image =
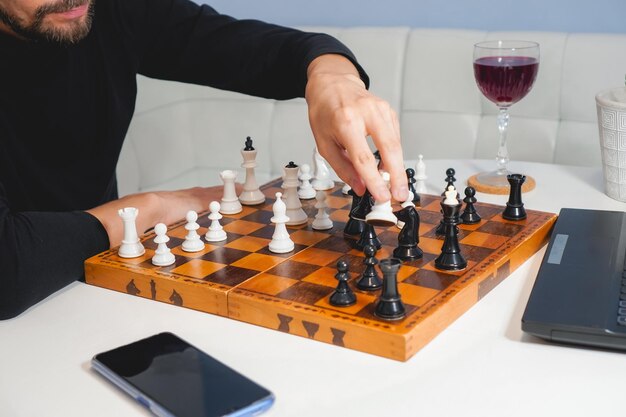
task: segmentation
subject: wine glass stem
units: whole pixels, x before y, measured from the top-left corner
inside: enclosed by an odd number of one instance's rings
[[[496,156],[497,168],[498,173],[503,175],[507,173],[507,164],[509,161],[509,159],[506,141],[507,137],[507,132],[509,121],[509,115],[507,107],[501,107],[497,119],[497,123],[500,136],[499,146],[498,151]]]

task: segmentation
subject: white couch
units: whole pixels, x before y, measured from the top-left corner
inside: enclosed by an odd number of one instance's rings
[[[541,52],[539,75],[531,93],[512,107],[509,134],[509,149],[512,159],[586,166],[599,166],[601,162],[596,119],[595,95],[599,90],[622,85],[626,71],[626,35],[538,32],[489,32],[461,30],[412,29],[403,27],[356,28],[307,27],[302,29],[330,33],[350,47],[371,77],[371,91],[389,101],[400,117],[405,159],[414,159],[421,153],[426,159],[443,158],[494,158],[497,146],[496,106],[483,98],[474,82],[472,66],[473,43],[487,39],[525,39],[540,42]],[[243,181],[240,151],[247,136],[251,136],[258,151],[257,172],[260,181],[281,175],[282,167],[292,160],[299,164],[311,162],[314,141],[309,127],[305,101],[300,99],[279,102],[203,87],[138,77],[139,92],[136,110],[118,166],[120,194],[145,190],[181,188],[193,185],[220,185],[218,173],[225,169],[237,169]]]

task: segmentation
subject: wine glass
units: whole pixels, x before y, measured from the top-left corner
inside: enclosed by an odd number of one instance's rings
[[[507,179],[508,174],[507,165],[509,159],[506,141],[509,122],[509,107],[523,98],[531,89],[538,73],[539,59],[539,44],[532,41],[502,40],[480,42],[474,45],[473,62],[474,74],[477,85],[484,96],[498,106],[497,126],[499,131],[500,137],[496,160],[497,165],[496,170],[477,174],[473,186],[479,191],[495,193],[507,193],[509,186]]]

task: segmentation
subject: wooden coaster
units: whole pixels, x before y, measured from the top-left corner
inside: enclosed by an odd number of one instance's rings
[[[468,179],[468,185],[473,187],[478,192],[482,192],[490,194],[503,194],[501,195],[509,194],[510,187],[508,185],[504,186],[496,186],[488,185],[480,183],[477,179],[478,174],[475,174]],[[522,186],[522,193],[531,191],[535,188],[536,184],[535,180],[531,176],[526,175],[526,180]]]

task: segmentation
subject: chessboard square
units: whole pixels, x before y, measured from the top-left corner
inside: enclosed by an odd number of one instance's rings
[[[234,287],[244,282],[259,273],[258,271],[229,265],[203,278],[204,281],[208,281],[232,287]]]
[[[504,207],[484,204],[482,205],[475,205],[477,212],[481,217],[483,221],[488,220],[494,217],[502,218],[498,215],[500,215],[504,209]]]
[[[168,230],[167,234],[170,238],[174,237],[179,238],[184,240],[188,232],[184,227],[184,225],[182,225],[169,230]],[[200,236],[202,234],[201,233],[198,229],[197,232]]]
[[[269,246],[267,246],[257,251],[257,253],[262,254],[268,255],[281,258],[289,258],[293,256],[295,254],[307,248],[308,247],[304,245],[294,244],[294,248],[292,251],[285,253],[276,253],[272,252],[269,248]]]
[[[343,313],[352,315],[356,314],[368,305],[373,304],[376,300],[376,296],[369,293],[359,291],[355,291],[356,299],[356,303],[350,306],[343,307],[331,305],[329,301],[332,292],[326,297],[322,298],[314,304],[317,306],[338,311]]]
[[[419,306],[423,305],[437,295],[439,291],[435,289],[400,282],[398,285],[398,289],[401,296],[402,301],[408,304]]]
[[[268,255],[257,253],[252,253],[232,263],[232,265],[243,268],[250,269],[258,271],[265,271],[285,261],[284,258]]]
[[[249,233],[250,236],[262,238],[267,239],[272,239],[273,233],[274,235],[275,228],[274,224],[269,224],[251,233]]]
[[[338,259],[328,264],[327,266],[335,270],[335,274],[337,271],[337,263],[340,261],[345,261],[348,265],[348,272],[354,273],[358,275],[362,274],[365,268],[364,262],[365,258],[362,252],[358,252],[356,255],[351,252],[343,255]]]
[[[189,252],[182,250],[182,246],[178,246],[171,249],[171,252],[177,256],[183,256],[189,258],[196,258],[200,257],[216,248],[216,246],[210,245],[205,243],[203,248],[199,251],[195,252]]]
[[[157,248],[158,244],[154,242],[155,235],[150,235],[150,237],[142,242],[143,246],[147,249],[151,249],[155,250]],[[166,243],[169,248],[173,248],[177,246],[181,245],[184,240],[184,239],[179,238],[175,237],[170,237],[170,240]]]
[[[337,252],[345,253],[351,250],[354,246],[354,240],[346,237],[333,235],[315,244],[314,247],[316,248],[334,251]]]
[[[466,224],[462,223],[458,225],[458,228],[465,231],[474,231],[480,227],[484,224],[484,221],[479,222],[474,224]]]
[[[225,267],[227,265],[219,263],[208,261],[201,259],[191,259],[176,268],[172,269],[172,272],[190,277],[203,279],[205,277]]]
[[[392,226],[397,230],[395,231],[391,230],[387,230],[377,234],[377,236],[381,243],[384,245],[395,247],[398,246],[399,228],[398,230],[396,226]]]
[[[235,233],[243,235],[248,235],[253,232],[265,226],[265,224],[253,222],[242,220],[238,220],[227,225],[223,227],[226,232]]]
[[[479,263],[493,254],[494,250],[490,248],[478,246],[462,244],[460,246],[461,252],[465,259],[469,262]]]
[[[309,305],[313,305],[322,299],[329,296],[334,290],[330,287],[301,281],[297,281],[297,283],[292,285],[288,288],[275,295],[282,299]]]
[[[425,253],[427,253],[439,255],[441,252],[443,244],[443,240],[441,239],[425,237],[421,237],[418,246]]]
[[[476,230],[483,233],[499,235],[508,237],[512,237],[516,235],[522,231],[525,225],[521,224],[516,224],[512,222],[508,222],[499,216],[498,221],[492,221],[497,218],[492,218],[492,220],[486,222],[484,225]]]
[[[306,230],[298,230],[290,234],[291,240],[295,243],[304,245],[309,246],[315,245],[316,243],[320,242],[328,237],[328,234],[311,230]]]
[[[242,236],[240,238],[226,244],[225,247],[242,250],[250,252],[255,252],[269,244],[270,239],[259,238],[252,236]]]
[[[398,272],[397,277],[397,282],[401,282],[405,280],[419,271],[419,268],[412,266],[406,264],[406,263],[401,266],[401,267]]]
[[[209,227],[212,222],[208,217],[209,212],[207,211],[206,213],[200,214],[198,218],[197,223],[201,226],[197,233],[201,234],[206,233]],[[238,220],[234,218],[224,217],[218,221],[223,226]]]
[[[237,261],[243,258],[249,254],[250,252],[231,248],[221,247],[202,256],[202,259],[210,261],[227,265],[232,264]]]
[[[347,222],[349,218],[349,210],[342,209],[338,209],[330,212],[329,215],[331,220],[336,221]]]
[[[288,289],[299,282],[299,281],[289,278],[277,276],[265,273],[262,273],[246,281],[238,286],[239,288],[274,296]]]
[[[241,218],[241,220],[258,223],[265,225],[270,224],[273,216],[273,212],[266,210],[257,210],[246,216]]]
[[[393,257],[393,252],[396,247],[397,247],[397,243],[395,246],[383,245],[376,253],[376,258],[380,260],[380,259],[384,259],[388,258]]]
[[[434,202],[440,203],[438,202],[442,201],[440,196],[436,196],[429,194],[421,194],[420,197],[420,207],[428,206],[430,204]]]
[[[290,259],[278,264],[265,272],[269,273],[269,274],[287,277],[299,280],[307,276],[320,268],[319,266],[298,262]]]
[[[506,242],[508,238],[504,236],[489,234],[475,231],[459,241],[462,244],[483,247],[491,249],[495,249],[499,247]]]
[[[433,266],[429,269],[425,268],[431,265],[429,264],[419,271],[419,273],[408,278],[403,281],[404,285],[410,284],[428,288],[439,291],[445,290],[449,286],[455,282],[460,277],[457,275],[437,270]]]
[[[437,212],[433,212],[422,210],[418,212],[420,219],[420,235],[422,232],[422,225],[430,225],[429,230],[434,226],[438,225],[442,219],[442,215],[439,211]]]
[[[330,263],[338,259],[341,255],[341,253],[326,250],[313,247],[310,247],[294,255],[292,259],[300,262],[322,266],[328,265]]]
[[[326,202],[329,208],[336,209],[341,209],[351,205],[351,199],[343,197],[334,196],[332,195],[328,195],[326,199]]]

